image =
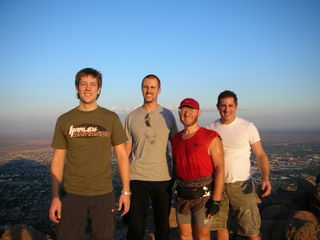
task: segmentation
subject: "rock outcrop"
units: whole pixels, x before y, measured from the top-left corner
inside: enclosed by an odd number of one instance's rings
[[[261,214],[262,222],[261,232],[264,240],[276,240],[280,239],[291,240],[320,240],[320,222],[319,224],[320,216],[319,212],[320,206],[320,176],[318,176],[316,181],[309,179],[301,180],[298,184],[297,190],[287,189],[280,189],[272,192],[271,196],[264,199],[262,198],[261,204],[259,204]]]

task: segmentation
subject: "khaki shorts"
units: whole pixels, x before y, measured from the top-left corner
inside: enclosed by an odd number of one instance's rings
[[[245,181],[240,181],[232,183],[225,183],[223,195],[221,203],[221,207],[219,213],[213,217],[213,222],[211,226],[212,230],[223,229],[229,229],[228,220],[229,213],[232,209],[234,211],[236,218],[236,227],[235,232],[243,236],[251,236],[259,234],[259,230],[261,225],[261,221],[259,211],[256,202],[254,187],[252,179]]]

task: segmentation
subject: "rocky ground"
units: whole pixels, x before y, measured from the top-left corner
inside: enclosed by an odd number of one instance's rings
[[[257,200],[261,214],[262,222],[261,232],[263,240],[320,240],[320,174],[314,179],[302,179],[298,184],[298,189],[292,189],[288,188],[284,189],[280,188],[272,192],[271,196],[263,199],[259,197],[259,192],[257,192]],[[24,224],[19,224],[11,227],[3,233],[1,240],[48,240],[53,238],[43,233],[39,230]],[[171,234],[171,239],[179,239],[179,234],[175,220],[175,211],[173,208],[170,216]],[[123,222],[118,222],[115,237],[116,240],[125,240],[127,226]],[[148,220],[148,227],[146,231],[145,239],[154,239],[153,228],[153,220],[151,214]],[[231,239],[244,239],[231,233]],[[235,232],[235,222],[231,221],[231,227]],[[88,233],[85,240],[91,240],[90,233]],[[211,239],[217,239],[213,230]]]

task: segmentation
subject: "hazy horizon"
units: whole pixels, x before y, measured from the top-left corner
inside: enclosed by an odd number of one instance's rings
[[[15,126],[10,124],[4,129],[2,127],[1,132],[0,140],[12,137],[13,139],[22,138],[33,140],[36,139],[51,139],[53,136],[54,129],[56,121],[56,118],[53,118],[49,121],[41,122],[41,125],[32,126],[20,125]],[[273,132],[282,133],[280,132],[288,133],[292,132],[311,133],[320,133],[320,128],[311,126],[305,127],[290,126],[288,125],[284,126],[285,123],[280,124],[276,127],[269,127],[267,119],[263,121],[257,117],[244,113],[240,110],[237,115],[237,116],[245,119],[249,121],[254,123],[257,127],[260,133],[275,133]],[[219,118],[218,111],[214,110],[207,110],[202,111],[199,121],[200,126],[206,127],[212,122]],[[179,131],[183,129],[183,127],[179,120],[177,110],[173,110],[171,109],[176,119]],[[127,114],[122,111],[117,113],[123,124]],[[12,129],[14,126],[14,132]]]

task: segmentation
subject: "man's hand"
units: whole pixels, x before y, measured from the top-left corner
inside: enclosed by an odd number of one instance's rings
[[[263,194],[260,196],[265,197],[266,197],[270,195],[271,193],[272,188],[271,184],[269,180],[262,180],[262,182],[261,189]]]
[[[52,221],[56,223],[60,223],[61,217],[61,210],[62,204],[60,199],[58,198],[53,198],[51,204],[49,212],[49,216]]]
[[[206,208],[206,217],[209,218],[210,218],[218,213],[220,209],[221,203],[220,205],[220,201],[214,201],[211,197],[207,202],[205,206]]]
[[[129,210],[130,208],[130,195],[125,194],[121,194],[119,201],[119,206],[118,211],[122,211],[120,210],[123,209],[123,211],[121,215],[121,216],[125,215]]]

